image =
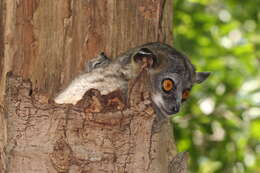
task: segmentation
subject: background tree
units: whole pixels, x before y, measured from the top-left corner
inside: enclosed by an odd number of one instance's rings
[[[193,89],[191,98],[182,109],[182,116],[173,117],[175,135],[179,151],[189,151],[191,158],[189,172],[204,173],[255,173],[260,171],[260,98],[260,48],[260,24],[260,13],[259,11],[260,1],[214,0],[175,0],[174,7],[174,45],[188,54],[191,58],[193,63],[201,70],[213,71],[208,81],[201,86],[197,86]],[[193,103],[199,100],[199,104]]]

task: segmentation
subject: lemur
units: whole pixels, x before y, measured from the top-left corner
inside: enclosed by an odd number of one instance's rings
[[[192,86],[196,83],[200,83],[207,79],[210,74],[209,72],[196,72],[194,67],[191,63],[187,56],[184,55],[172,47],[166,44],[157,42],[152,42],[131,49],[121,55],[113,61],[111,60],[102,53],[98,58],[92,60],[87,63],[85,72],[74,79],[54,100],[57,104],[76,104],[83,96],[85,92],[92,88],[97,89],[104,95],[119,89],[125,93],[128,89],[128,82],[132,79],[136,78],[138,74],[137,68],[140,68],[140,64],[145,60],[149,62],[148,72],[150,77],[151,87],[151,98],[156,110],[165,117],[169,115],[175,114],[179,111],[181,103],[187,99]]]

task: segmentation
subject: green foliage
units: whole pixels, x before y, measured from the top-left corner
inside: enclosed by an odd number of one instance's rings
[[[174,131],[178,149],[180,151],[189,151],[190,155],[190,167],[189,171],[193,173],[253,173],[260,172],[260,9],[260,1],[226,0],[175,0],[174,9],[174,44],[176,48],[181,50],[187,54],[195,65],[198,71],[210,71],[213,73],[206,82],[193,88],[191,98],[183,105],[181,115],[173,117]]]

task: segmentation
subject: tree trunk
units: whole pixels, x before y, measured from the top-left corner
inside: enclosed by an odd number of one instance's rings
[[[79,0],[18,0],[14,1],[2,0],[0,4],[0,73],[1,77],[0,90],[0,172],[13,173],[48,172],[52,173],[60,172],[79,173],[92,172],[141,172],[184,172],[186,166],[182,159],[186,160],[186,153],[174,158],[176,151],[169,123],[163,124],[159,130],[154,130],[153,125],[155,114],[150,104],[150,100],[146,91],[147,86],[143,83],[134,85],[129,105],[123,103],[119,92],[111,93],[103,97],[98,91],[94,90],[87,92],[81,102],[75,106],[69,105],[58,105],[52,102],[53,96],[77,75],[82,71],[85,61],[95,56],[103,50],[110,57],[114,57],[131,47],[152,41],[171,42],[172,0]],[[142,78],[146,79],[144,74],[140,74]],[[91,100],[87,104],[84,100]],[[14,73],[6,73],[10,71]]]

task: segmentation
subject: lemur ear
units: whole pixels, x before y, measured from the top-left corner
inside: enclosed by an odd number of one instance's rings
[[[196,72],[196,83],[201,83],[207,79],[211,73],[209,72]]]
[[[157,58],[156,56],[150,49],[146,48],[141,48],[133,57],[134,62],[140,64],[145,64],[150,68],[154,68],[156,66],[157,62]]]

